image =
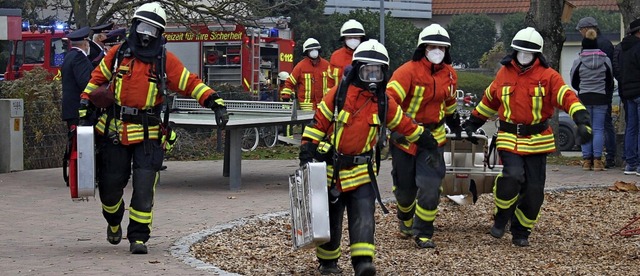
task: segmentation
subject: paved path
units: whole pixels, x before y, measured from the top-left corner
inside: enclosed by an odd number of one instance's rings
[[[128,251],[128,243],[125,239],[118,247],[108,244],[106,240],[106,224],[103,220],[99,201],[94,199],[87,202],[71,202],[67,186],[62,182],[61,169],[49,169],[0,174],[0,242],[0,270],[2,275],[120,275],[203,275],[208,273],[190,267],[171,255],[170,247],[177,239],[231,220],[252,215],[284,211],[289,208],[287,177],[297,166],[297,160],[273,160],[267,161],[243,160],[243,188],[236,192],[228,190],[228,179],[222,177],[222,161],[167,162],[168,170],[163,172],[157,191],[153,230],[148,255],[131,255]],[[612,185],[616,180],[637,181],[640,177],[623,175],[619,168],[603,172],[583,172],[579,167],[549,166],[547,188]],[[390,161],[384,161],[379,179],[383,198],[392,197],[389,172],[391,165]],[[128,187],[125,200],[128,206],[131,191]]]

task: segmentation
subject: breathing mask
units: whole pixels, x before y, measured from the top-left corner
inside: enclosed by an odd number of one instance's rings
[[[516,58],[519,64],[525,66],[529,65],[533,60],[534,58],[534,54],[535,53],[518,51],[516,55]]]
[[[153,40],[159,37],[159,29],[155,26],[143,21],[140,21],[136,28],[136,31],[138,34],[141,45],[144,47],[148,46],[151,42]]]
[[[314,49],[314,50],[309,51],[309,57],[313,59],[314,59],[318,58],[319,52],[319,51]]]
[[[351,39],[346,39],[345,43],[347,47],[348,47],[353,50],[361,43],[360,39],[354,38],[349,38]]]
[[[437,49],[427,50],[427,54],[426,56],[429,61],[434,64],[439,64],[443,61],[445,54],[445,52],[441,50],[436,48]]]

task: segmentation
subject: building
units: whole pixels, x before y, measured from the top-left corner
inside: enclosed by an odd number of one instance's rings
[[[404,18],[412,21],[415,25],[419,27],[422,25],[426,26],[426,21],[432,17],[432,4],[433,0],[383,0],[385,13],[391,12],[391,16],[399,18]],[[335,13],[349,13],[349,11],[356,9],[363,9],[380,10],[381,0],[326,0],[324,14],[327,15]]]

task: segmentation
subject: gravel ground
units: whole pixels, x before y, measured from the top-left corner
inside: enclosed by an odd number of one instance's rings
[[[426,274],[457,275],[640,275],[640,236],[624,237],[612,234],[629,222],[631,217],[640,216],[640,193],[613,191],[606,189],[583,190],[547,193],[539,221],[530,237],[531,247],[522,248],[513,246],[508,233],[501,239],[496,239],[487,234],[492,222],[493,203],[492,194],[482,194],[475,205],[457,205],[445,198],[440,203],[434,239],[437,249],[417,249],[412,239],[404,239],[398,234],[394,203],[387,203],[391,214],[383,215],[378,206],[376,213],[376,256],[374,261],[379,275],[422,275]],[[194,244],[191,249],[195,257],[229,272],[247,275],[318,275],[314,248],[293,251],[290,233],[290,220],[289,215],[253,223],[211,235],[202,242]],[[345,220],[342,249],[343,253],[339,263],[345,275],[353,274],[349,259],[348,237]],[[632,225],[640,228],[640,221]]]

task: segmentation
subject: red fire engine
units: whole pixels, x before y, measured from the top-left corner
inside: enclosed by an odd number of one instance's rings
[[[10,56],[4,76],[5,80],[13,80],[22,77],[24,71],[28,71],[40,66],[50,72],[53,78],[60,78],[60,68],[62,64],[67,47],[66,40],[61,39],[69,32],[58,26],[30,26],[25,27],[23,23],[23,30],[28,29],[22,32],[22,39],[13,41]]]
[[[231,25],[218,24],[206,26],[191,27],[193,31],[189,31],[184,28],[174,28],[168,27],[164,35],[167,41],[167,49],[178,56],[188,70],[202,77],[209,86],[215,87],[225,84],[235,86],[242,86],[245,90],[256,94],[260,91],[269,89],[270,84],[277,84],[277,74],[281,71],[291,72],[293,68],[293,50],[295,43],[286,24],[273,24],[275,27],[246,27],[242,25]]]

